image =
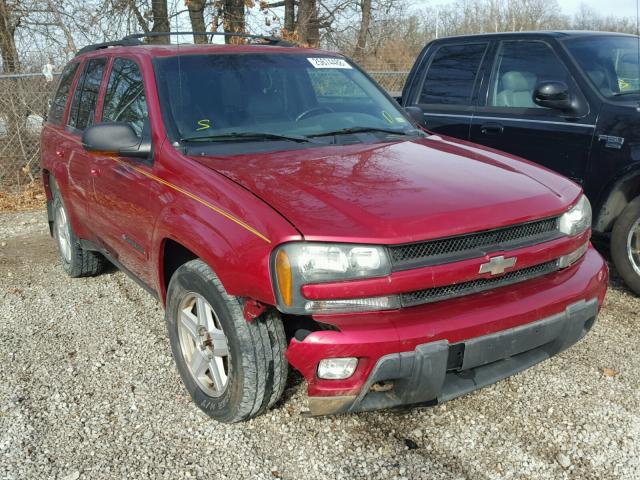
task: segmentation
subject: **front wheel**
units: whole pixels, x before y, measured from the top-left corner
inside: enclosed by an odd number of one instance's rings
[[[193,260],[180,267],[171,278],[167,293],[166,319],[172,351],[183,382],[197,406],[214,419],[227,423],[242,421],[259,415],[276,402],[283,392],[287,376],[287,363],[284,355],[286,340],[281,320],[276,314],[268,313],[250,322],[244,320],[240,300],[227,294],[218,278],[202,260]]]
[[[618,272],[630,289],[638,295],[640,295],[640,197],[637,197],[628,204],[616,221],[612,232],[611,243],[611,252],[612,258]]]

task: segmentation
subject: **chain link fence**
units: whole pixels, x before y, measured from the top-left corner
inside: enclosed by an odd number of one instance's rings
[[[38,176],[40,167],[39,148],[39,136],[43,121],[48,110],[48,106],[57,84],[57,73],[51,81],[41,74],[18,74],[14,75],[0,75],[0,190],[17,190],[31,183]],[[409,71],[369,71],[370,75],[384,88],[392,94],[397,95],[402,89]]]
[[[43,120],[48,110],[48,104],[57,83],[56,77],[49,80],[41,74],[0,75],[0,188],[5,189],[19,188],[32,182],[39,172],[39,136]]]

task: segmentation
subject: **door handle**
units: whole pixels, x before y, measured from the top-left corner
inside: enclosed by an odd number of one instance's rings
[[[489,123],[481,125],[481,126],[480,130],[482,134],[489,135],[498,135],[502,134],[504,130],[504,126],[498,123]]]
[[[55,151],[55,155],[59,158],[63,158],[64,156],[64,150],[61,148],[56,148]]]
[[[100,169],[96,168],[91,168],[90,171],[91,175],[94,176],[99,176],[100,174]]]

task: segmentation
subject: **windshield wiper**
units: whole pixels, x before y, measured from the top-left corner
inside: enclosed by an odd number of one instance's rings
[[[629,91],[617,92],[613,93],[613,96],[620,96],[634,94],[640,94],[640,90],[627,90]]]
[[[345,128],[311,135],[308,136],[312,137],[317,137],[337,135],[355,133],[359,133],[376,132],[392,134],[397,135],[408,135],[408,133],[401,130],[389,129],[384,128],[366,127],[349,127]]]
[[[179,140],[182,142],[213,141],[233,141],[237,139],[247,140],[248,139],[264,139],[283,140],[299,142],[307,142],[316,143],[311,139],[305,136],[293,135],[287,135],[264,132],[229,132],[231,133],[216,134],[184,137]]]

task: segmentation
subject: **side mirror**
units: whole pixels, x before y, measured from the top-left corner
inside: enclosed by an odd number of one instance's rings
[[[549,81],[538,84],[538,85],[534,91],[533,98],[534,103],[543,107],[565,111],[571,111],[576,109],[577,105],[575,105],[569,90],[569,88],[564,82],[556,81]]]
[[[415,121],[420,125],[424,125],[424,113],[422,109],[420,107],[416,106],[406,106],[408,107],[404,107],[405,112]]]
[[[104,123],[90,126],[84,132],[82,138],[82,144],[87,151],[100,152],[115,154],[127,157],[148,158],[151,153],[151,143],[140,138],[133,129],[130,124],[122,122]]]

